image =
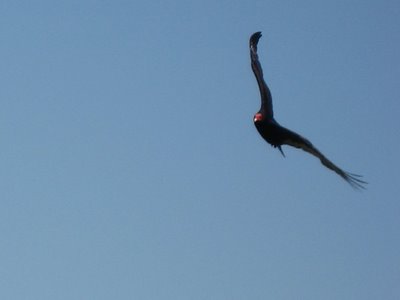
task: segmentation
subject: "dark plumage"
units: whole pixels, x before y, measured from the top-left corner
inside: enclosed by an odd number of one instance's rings
[[[257,49],[258,42],[261,36],[261,32],[255,32],[250,38],[250,48],[251,66],[257,80],[261,96],[261,108],[254,116],[254,123],[261,136],[270,144],[274,147],[279,149],[283,156],[285,156],[281,147],[283,145],[289,145],[303,150],[319,158],[322,164],[335,172],[355,188],[359,188],[363,189],[366,182],[360,179],[361,175],[352,174],[344,171],[338,167],[323,155],[310,141],[298,134],[280,125],[274,118],[271,93],[263,78],[263,72],[258,58]]]

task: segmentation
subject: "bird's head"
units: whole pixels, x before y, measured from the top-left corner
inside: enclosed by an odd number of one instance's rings
[[[253,119],[254,123],[260,122],[264,120],[264,117],[262,113],[259,112],[255,114]]]

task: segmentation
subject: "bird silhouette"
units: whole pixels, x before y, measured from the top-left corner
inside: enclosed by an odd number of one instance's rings
[[[319,158],[322,164],[339,175],[353,187],[357,189],[364,189],[367,182],[360,179],[362,176],[344,171],[323,155],[310,141],[298,134],[280,125],[274,118],[271,92],[264,80],[261,65],[258,58],[257,49],[258,42],[262,35],[261,32],[255,32],[250,38],[250,48],[251,66],[258,84],[261,96],[261,108],[254,116],[254,123],[260,135],[270,144],[274,147],[279,149],[283,156],[285,155],[281,147],[283,145],[287,145],[301,149]]]

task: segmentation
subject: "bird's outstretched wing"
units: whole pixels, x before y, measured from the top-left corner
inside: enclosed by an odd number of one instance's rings
[[[257,50],[257,46],[258,42],[262,35],[261,32],[255,32],[250,38],[249,45],[250,43],[250,48],[251,66],[257,80],[258,85],[260,90],[261,98],[261,109],[265,115],[265,116],[269,118],[273,118],[273,114],[272,99],[270,91],[263,78],[263,73],[261,65],[258,58]]]
[[[366,182],[360,179],[362,176],[346,172],[341,169],[324,156],[310,141],[296,133],[283,127],[281,128],[286,132],[284,133],[285,137],[283,143],[303,150],[319,158],[322,164],[335,172],[350,184],[353,188],[360,189],[365,189]]]

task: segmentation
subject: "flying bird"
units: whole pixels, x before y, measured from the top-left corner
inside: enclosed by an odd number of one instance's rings
[[[364,189],[367,182],[360,179],[362,176],[344,171],[323,155],[310,141],[298,134],[280,125],[274,118],[271,92],[264,80],[261,65],[258,58],[257,49],[258,42],[262,35],[261,32],[255,32],[250,38],[250,48],[251,66],[258,84],[261,96],[261,108],[254,116],[254,123],[260,135],[270,144],[274,147],[279,149],[283,156],[285,156],[281,146],[286,145],[301,149],[319,158],[322,164],[326,167],[335,172],[350,184],[353,188]]]

